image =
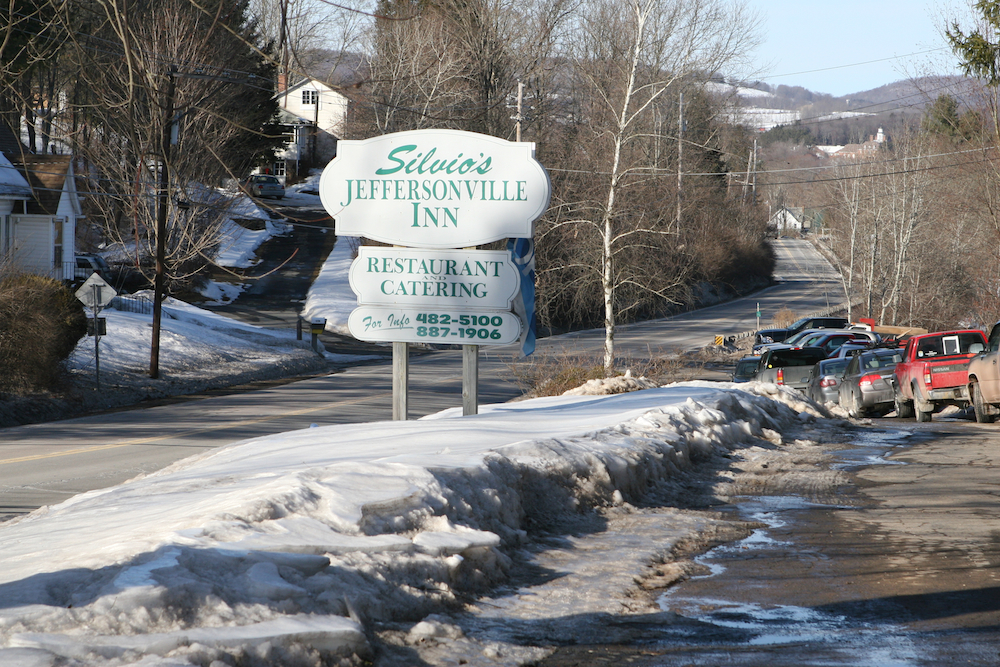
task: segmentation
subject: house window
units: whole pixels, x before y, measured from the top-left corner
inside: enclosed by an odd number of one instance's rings
[[[60,269],[62,265],[63,227],[63,220],[60,218],[54,218],[53,221],[53,268]]]
[[[280,178],[285,177],[286,173],[286,166],[285,161],[281,160],[273,163],[272,166],[272,173],[276,176]]]
[[[302,90],[302,105],[314,105],[318,104],[318,90],[307,90]]]

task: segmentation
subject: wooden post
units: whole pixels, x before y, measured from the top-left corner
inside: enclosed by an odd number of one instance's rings
[[[463,415],[473,415],[478,414],[478,377],[479,345],[463,345]]]
[[[393,420],[408,420],[408,342],[393,342],[393,396],[392,400],[393,406]]]

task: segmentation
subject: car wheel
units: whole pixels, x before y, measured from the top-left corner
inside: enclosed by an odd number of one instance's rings
[[[851,408],[850,415],[855,418],[865,418],[867,415],[867,410],[861,407],[858,401],[857,395],[852,392],[851,399]]]
[[[912,402],[904,399],[897,394],[895,397],[895,408],[898,418],[912,418],[914,415],[914,406]]]
[[[916,407],[915,411],[916,415],[916,421],[925,423],[932,421],[932,412],[929,411],[925,412]]]
[[[980,423],[993,423],[996,417],[988,412],[988,408],[983,399],[981,390],[977,382],[973,382],[971,392],[973,400],[973,405],[976,421]]]

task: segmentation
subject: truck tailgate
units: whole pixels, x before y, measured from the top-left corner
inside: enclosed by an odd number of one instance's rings
[[[936,388],[962,386],[966,384],[968,380],[968,373],[969,359],[963,359],[963,360],[931,366],[930,369],[932,380],[931,387]]]

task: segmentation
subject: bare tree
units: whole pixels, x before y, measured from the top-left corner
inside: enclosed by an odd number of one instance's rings
[[[600,237],[600,273],[606,334],[604,360],[605,371],[611,373],[614,361],[614,336],[619,313],[632,305],[619,303],[618,292],[625,287],[654,292],[658,297],[670,299],[670,293],[685,282],[683,255],[673,258],[679,270],[662,276],[659,285],[639,277],[622,260],[635,249],[645,247],[664,253],[663,237],[680,238],[680,213],[672,216],[662,207],[640,209],[629,202],[630,190],[650,185],[664,175],[654,157],[664,154],[650,150],[650,139],[663,136],[655,120],[665,113],[669,94],[711,77],[725,66],[736,66],[756,43],[755,19],[741,4],[729,5],[713,0],[645,0],[635,3],[612,0],[594,0],[586,5],[579,31],[573,38],[573,65],[580,84],[577,94],[584,100],[591,163],[601,175],[595,197],[569,204],[578,214],[559,224],[588,226]],[[674,138],[682,131],[678,121]]]
[[[72,39],[67,48],[80,77],[70,98],[73,104],[72,139],[74,150],[87,161],[92,204],[109,240],[118,241],[139,268],[155,275],[154,333],[150,375],[158,376],[158,319],[160,302],[173,281],[183,280],[210,263],[219,243],[228,200],[214,190],[226,179],[244,175],[257,159],[269,156],[281,141],[280,134],[266,132],[276,109],[273,96],[274,66],[262,57],[253,26],[244,20],[245,3],[228,1],[165,0],[156,2],[110,1],[62,3],[59,18]]]

